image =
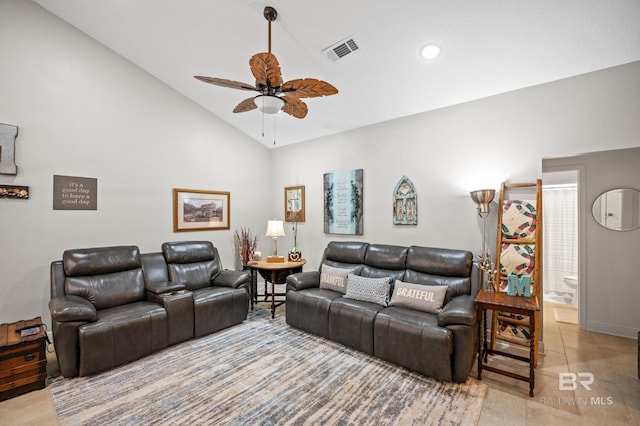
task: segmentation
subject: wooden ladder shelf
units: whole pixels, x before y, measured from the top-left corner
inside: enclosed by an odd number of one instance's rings
[[[535,183],[502,183],[499,200],[496,253],[496,266],[498,270],[495,284],[499,291],[507,291],[508,274],[513,273],[520,275],[528,275],[531,280],[531,297],[537,297],[540,303],[542,284],[542,245],[543,238],[542,229],[542,182],[539,178]],[[495,350],[498,339],[511,344],[529,347],[528,330],[529,317],[515,316],[500,312],[493,312],[491,334],[491,347]],[[535,336],[540,336],[539,312],[534,319],[536,330]],[[538,338],[535,339],[534,365],[537,365],[538,351]],[[518,193],[517,198],[511,198],[508,193]],[[532,196],[519,196],[530,192]]]

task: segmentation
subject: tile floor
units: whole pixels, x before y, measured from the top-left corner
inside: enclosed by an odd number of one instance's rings
[[[566,425],[570,424],[591,425],[640,425],[640,381],[637,368],[637,340],[622,338],[580,330],[576,325],[556,322],[553,313],[554,304],[545,303],[544,330],[545,355],[540,357],[536,373],[535,397],[528,398],[528,384],[492,372],[484,372],[482,381],[490,386],[479,421],[479,425]],[[47,388],[0,402],[0,425],[58,425],[57,418]],[[559,389],[559,373],[580,372],[593,374],[594,380],[588,391],[582,387],[573,391]],[[49,354],[49,368],[54,375],[57,368],[54,354]],[[513,366],[525,375],[521,362]],[[284,315],[283,309],[279,308],[279,314]],[[476,374],[475,368],[472,377]]]

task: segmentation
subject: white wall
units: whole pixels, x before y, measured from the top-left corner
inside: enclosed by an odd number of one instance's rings
[[[159,251],[162,242],[192,239],[210,240],[218,247],[225,267],[234,268],[233,231],[243,225],[263,230],[267,215],[257,207],[268,206],[269,158],[268,150],[114,53],[31,2],[4,0],[0,2],[0,51],[3,59],[0,68],[0,122],[20,126],[15,160],[19,167],[17,176],[0,175],[0,183],[30,186],[29,200],[0,199],[0,323],[40,316],[48,323],[49,263],[60,258],[64,249],[125,244],[137,244],[143,252]],[[231,192],[231,231],[172,232],[172,187],[227,191]],[[53,211],[53,174],[98,178],[98,211]],[[256,174],[267,178],[255,179]]]
[[[637,263],[640,258],[640,229],[625,232],[608,230],[597,223],[591,212],[593,202],[602,193],[614,188],[629,188],[640,190],[640,147],[622,150],[615,150],[562,158],[544,159],[543,164],[544,171],[579,170],[579,213],[578,217],[580,233],[579,242],[579,286],[580,326],[586,329],[611,334],[635,338],[640,324],[640,312],[637,308],[637,303],[640,299],[640,288],[637,277]]]
[[[292,184],[304,184],[306,193],[306,222],[299,227],[298,242],[310,269],[318,267],[323,248],[328,241],[353,239],[378,243],[419,245],[468,249],[477,253],[481,245],[481,226],[468,191],[488,187],[498,190],[502,181],[531,182],[542,176],[542,159],[569,156],[581,153],[640,146],[640,62],[626,65],[491,97],[435,111],[395,120],[298,145],[281,147],[273,152],[273,179],[272,198],[281,197],[282,187]],[[364,168],[364,236],[327,235],[323,233],[322,176],[325,172]],[[410,178],[418,190],[419,224],[413,227],[392,225],[392,194],[394,186],[404,174]],[[620,321],[626,315],[638,324],[637,308],[606,305],[600,309],[619,311],[615,315],[608,313],[607,320],[622,327],[617,333],[627,335],[629,320]],[[640,300],[640,286],[623,280],[624,294],[636,296],[632,300]],[[600,301],[592,300],[584,311],[589,318],[588,327],[599,321],[599,312],[589,310]],[[621,275],[634,276],[633,263],[616,263]],[[494,203],[489,236],[495,249],[496,219]],[[281,206],[277,203],[275,212],[282,216]],[[588,286],[601,284],[591,281]],[[615,170],[615,162],[608,165]]]

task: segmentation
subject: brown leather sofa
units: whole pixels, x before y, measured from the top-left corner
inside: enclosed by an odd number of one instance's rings
[[[251,277],[248,272],[223,270],[217,249],[209,242],[195,242],[163,243],[162,253],[141,254],[137,246],[121,246],[68,250],[64,252],[62,260],[51,262],[51,299],[49,303],[56,354],[63,377],[84,376],[94,374],[148,355],[172,344],[219,330],[241,322],[247,317]]]
[[[477,343],[477,322],[474,298],[479,288],[480,276],[478,268],[473,267],[473,254],[467,251],[413,246],[407,247],[351,242],[330,242],[325,249],[319,270],[294,274],[287,278],[286,322],[292,326],[343,344],[433,378],[443,381],[465,382],[474,363]],[[355,275],[374,278],[389,277],[403,282],[424,285],[447,286],[444,304],[437,314],[396,306],[389,306],[348,298],[339,292],[326,288],[320,288],[320,272],[323,265],[354,270]]]

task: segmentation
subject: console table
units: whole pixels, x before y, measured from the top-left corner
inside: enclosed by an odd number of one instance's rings
[[[478,380],[480,380],[483,369],[524,381],[529,383],[529,396],[533,397],[535,382],[534,357],[535,351],[535,340],[537,336],[537,325],[540,308],[537,296],[526,297],[522,296],[510,296],[505,292],[489,293],[481,289],[475,299],[477,305],[478,327],[478,359],[477,363],[478,373]],[[530,348],[529,357],[524,357],[498,350],[490,349],[487,343],[487,322],[486,309],[497,311],[524,315],[529,317],[529,325],[530,335],[529,344]],[[529,377],[518,374],[486,364],[489,354],[495,354],[529,363]]]
[[[268,262],[264,260],[248,262],[248,265],[251,269],[252,278],[251,299],[251,307],[253,310],[253,304],[258,302],[257,293],[257,278],[258,272],[265,280],[265,302],[269,296],[266,290],[266,282],[271,282],[271,304],[272,318],[275,317],[275,308],[285,303],[285,299],[276,303],[275,296],[286,296],[286,293],[275,293],[275,284],[286,284],[286,277],[294,273],[301,272],[306,259],[294,262],[290,261],[280,262]]]

